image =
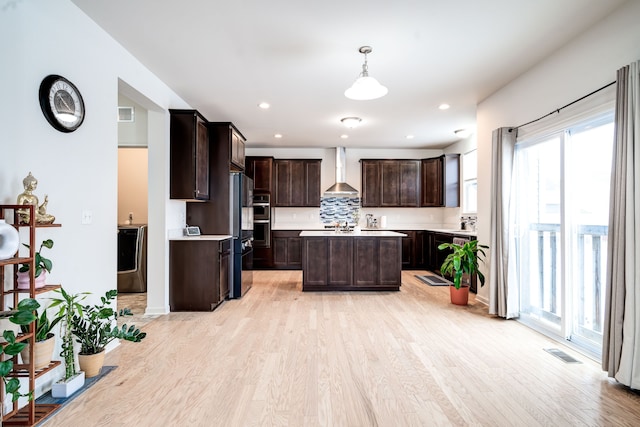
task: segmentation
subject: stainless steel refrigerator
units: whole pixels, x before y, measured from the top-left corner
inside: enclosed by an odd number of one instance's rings
[[[230,220],[233,239],[233,257],[232,280],[229,297],[232,298],[241,298],[252,287],[253,283],[252,263],[253,255],[253,217],[254,213],[253,208],[253,180],[247,177],[242,173],[231,173],[231,190],[230,194],[231,216]]]

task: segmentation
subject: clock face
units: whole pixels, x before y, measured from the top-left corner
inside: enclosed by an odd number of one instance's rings
[[[39,93],[39,97],[41,108],[48,122],[56,129],[63,132],[71,132],[76,130],[82,123],[84,119],[85,109],[83,100],[80,93],[73,83],[61,76],[57,75],[49,75],[41,82]]]

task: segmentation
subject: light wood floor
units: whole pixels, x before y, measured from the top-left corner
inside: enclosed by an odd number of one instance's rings
[[[49,420],[45,426],[287,426],[426,426],[449,425],[516,426],[640,426],[640,396],[609,380],[596,363],[517,323],[487,316],[484,307],[473,300],[467,308],[450,305],[446,287],[429,287],[413,277],[417,272],[404,272],[401,292],[377,293],[301,293],[301,271],[288,272],[254,272],[255,287],[241,300],[228,301],[211,313],[173,313],[157,318],[143,328],[149,335],[141,344],[125,343],[107,355],[106,363],[119,366]],[[568,365],[543,350],[557,346],[584,363]]]

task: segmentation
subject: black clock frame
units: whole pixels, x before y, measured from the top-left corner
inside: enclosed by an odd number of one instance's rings
[[[59,75],[52,74],[45,77],[42,81],[39,90],[39,101],[41,109],[46,119],[52,127],[61,132],[69,133],[74,131],[80,127],[84,120],[86,112],[84,101],[80,92],[76,86],[67,79]],[[49,100],[49,96],[52,85],[56,82],[61,80],[73,88],[77,95],[81,104],[82,114],[75,125],[68,127],[59,122],[51,108]]]

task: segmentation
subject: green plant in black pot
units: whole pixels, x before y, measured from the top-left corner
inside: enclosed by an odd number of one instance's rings
[[[27,394],[21,394],[19,390],[20,382],[18,378],[14,378],[6,379],[13,369],[13,362],[11,358],[19,354],[28,345],[24,342],[16,342],[16,336],[13,330],[7,329],[3,331],[3,338],[7,342],[0,347],[0,376],[4,384],[6,395],[12,395],[12,401],[15,402],[21,397],[28,397],[30,401],[34,397],[31,392]],[[0,312],[0,318],[8,318],[10,322],[20,326],[29,324],[34,321],[37,317],[32,313],[41,306],[35,299],[28,298],[20,301],[16,309],[6,312]],[[2,360],[4,355],[11,357],[10,359]]]
[[[484,250],[489,248],[485,245],[479,245],[477,240],[470,240],[462,245],[451,243],[443,243],[438,246],[438,250],[445,250],[449,249],[453,251],[447,255],[441,266],[440,270],[443,275],[453,276],[453,282],[456,289],[460,288],[464,274],[471,275],[476,273],[482,287],[485,281],[485,277],[479,270],[479,261],[485,262],[483,257],[486,257]]]
[[[39,277],[43,270],[50,273],[52,268],[52,261],[42,256],[41,254],[43,247],[50,249],[53,247],[54,243],[52,239],[47,239],[42,242],[39,249],[35,254],[35,277]],[[18,271],[21,272],[28,272],[30,268],[29,264],[22,264]],[[24,247],[30,248],[29,244],[23,244]]]
[[[74,316],[73,323],[73,332],[81,346],[80,354],[96,354],[102,352],[109,343],[116,339],[122,339],[133,342],[139,342],[146,337],[146,333],[142,332],[133,325],[128,328],[126,324],[119,328],[116,323],[118,316],[128,316],[132,315],[131,311],[127,308],[122,309],[118,312],[110,306],[112,301],[117,297],[117,290],[109,290],[105,294],[101,299],[100,304],[84,306],[82,314]]]

